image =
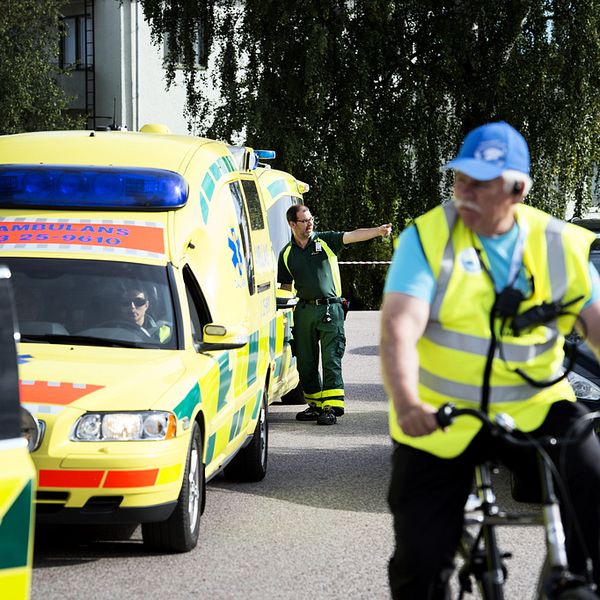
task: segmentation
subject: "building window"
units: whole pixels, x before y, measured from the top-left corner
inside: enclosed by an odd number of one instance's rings
[[[208,60],[208,50],[206,46],[205,38],[202,27],[199,27],[194,42],[194,63],[197,67],[206,68]],[[174,63],[178,65],[182,65],[184,61],[182,52],[176,52],[176,50],[170,48],[170,38],[169,34],[164,34],[164,59],[167,60],[172,53],[175,57]]]
[[[62,40],[60,58],[60,63],[62,68],[73,69],[80,69],[91,68],[93,65],[93,41],[91,25],[91,19],[85,15],[78,15],[63,18],[64,30],[64,36]]]

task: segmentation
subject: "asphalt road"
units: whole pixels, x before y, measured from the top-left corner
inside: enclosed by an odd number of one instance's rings
[[[294,420],[299,407],[273,404],[270,410],[270,438],[268,475],[258,484],[231,484],[219,476],[208,484],[206,509],[201,521],[201,541],[194,551],[181,555],[151,555],[143,550],[139,529],[127,540],[86,543],[78,540],[76,531],[40,529],[36,532],[32,600],[209,599],[261,599],[304,600],[389,599],[386,568],[393,542],[391,518],[387,511],[386,498],[391,447],[387,432],[387,404],[381,382],[378,353],[379,313],[350,311],[347,322],[347,352],[344,361],[348,412],[335,426],[323,427]],[[507,529],[500,538],[513,553],[505,597],[512,599],[533,598],[535,572],[541,560],[541,532],[531,528]],[[507,498],[505,480],[499,482],[500,498]]]

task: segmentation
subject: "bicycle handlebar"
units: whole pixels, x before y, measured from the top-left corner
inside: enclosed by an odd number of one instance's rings
[[[453,403],[446,403],[440,407],[435,414],[436,420],[440,428],[445,428],[452,424],[457,417],[467,415],[477,419],[494,435],[500,436],[512,445],[529,447],[540,444],[544,446],[567,445],[578,443],[594,429],[596,422],[600,421],[600,411],[589,413],[578,419],[567,432],[566,437],[544,436],[533,440],[516,437],[514,433],[520,433],[511,416],[500,412],[493,420],[481,410],[473,408],[457,408]]]

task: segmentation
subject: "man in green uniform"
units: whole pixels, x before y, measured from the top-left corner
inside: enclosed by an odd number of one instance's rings
[[[299,421],[315,421],[320,425],[331,425],[336,423],[337,417],[344,414],[344,385],[342,375],[342,359],[345,348],[344,317],[341,294],[342,290],[337,256],[346,245],[379,237],[390,235],[392,227],[390,223],[378,227],[358,229],[350,232],[313,232],[314,219],[306,205],[293,205],[288,211],[286,216],[292,231],[292,240],[280,251],[278,267],[278,280],[282,289],[291,291],[294,284],[299,300],[294,313],[294,341],[300,379],[308,407],[295,416]],[[319,371],[319,354],[320,350],[322,354],[322,381]]]

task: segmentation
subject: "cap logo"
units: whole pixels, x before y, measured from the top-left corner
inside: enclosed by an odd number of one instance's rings
[[[474,158],[487,162],[496,163],[503,163],[506,157],[507,149],[505,144],[497,140],[489,140],[481,143],[474,151]]]

